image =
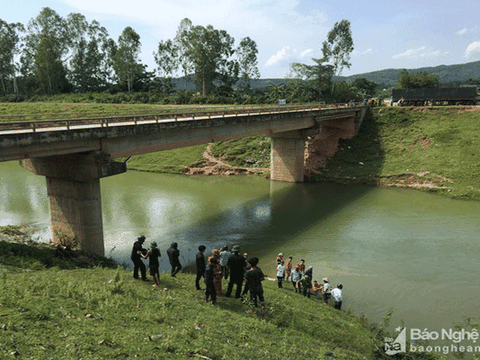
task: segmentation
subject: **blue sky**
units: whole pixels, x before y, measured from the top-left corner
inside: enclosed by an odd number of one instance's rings
[[[242,38],[248,36],[257,42],[259,50],[259,68],[262,78],[281,78],[287,76],[292,62],[311,63],[311,58],[321,57],[321,48],[328,32],[336,22],[347,18],[351,23],[355,49],[351,57],[352,67],[344,71],[343,75],[350,75],[391,68],[415,68],[429,66],[458,64],[480,60],[480,0],[435,1],[391,0],[378,1],[368,0],[325,1],[321,0],[132,0],[14,0],[0,0],[0,18],[8,22],[20,22],[27,26],[28,21],[38,15],[43,7],[49,7],[65,18],[69,13],[77,12],[86,16],[88,21],[97,20],[108,30],[111,37],[116,40],[125,27],[130,26],[140,35],[142,46],[141,60],[151,72],[155,67],[152,53],[156,50],[159,41],[173,38],[181,20],[187,16],[196,25],[212,25],[216,28],[226,30],[239,43]]]

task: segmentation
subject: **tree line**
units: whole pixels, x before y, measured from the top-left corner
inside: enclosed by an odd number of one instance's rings
[[[204,96],[213,92],[229,92],[238,82],[241,89],[249,89],[250,79],[258,79],[260,75],[257,65],[257,44],[247,36],[235,47],[235,39],[224,30],[219,30],[210,25],[206,27],[194,24],[188,19],[182,19],[174,39],[160,42],[154,56],[158,75],[147,70],[147,66],[141,63],[139,56],[141,49],[140,35],[131,27],[126,27],[116,41],[109,37],[108,30],[95,20],[88,22],[84,15],[74,12],[64,18],[46,6],[41,11],[38,16],[30,20],[26,26],[20,23],[8,23],[0,18],[0,94],[41,94],[80,93],[110,91],[114,92],[125,91],[129,92],[155,90],[168,95],[174,91],[172,79],[178,70],[183,72],[185,81],[194,81],[197,91]]]
[[[333,77],[339,77],[344,70],[351,67],[350,56],[354,48],[350,23],[347,19],[337,22],[329,32],[321,48],[322,58],[312,58],[313,65],[292,62],[289,74],[282,84],[267,86],[261,89],[252,89],[251,81],[260,78],[257,55],[258,49],[256,42],[248,36],[235,45],[235,40],[227,31],[216,29],[212,26],[195,25],[187,17],[180,22],[174,38],[160,41],[153,57],[157,69],[148,72],[147,66],[140,61],[141,42],[140,35],[131,27],[126,27],[116,41],[109,36],[107,29],[95,20],[88,22],[85,16],[79,13],[71,13],[65,19],[46,6],[36,17],[31,19],[26,26],[20,23],[8,23],[0,18],[0,96],[4,99],[15,101],[18,94],[28,97],[41,95],[76,94],[96,94],[88,96],[100,102],[99,94],[122,94],[106,101],[111,102],[222,103],[272,103],[284,98],[288,103],[361,101],[378,93],[380,85],[363,78],[358,78],[351,82],[334,82]],[[438,86],[439,78],[426,73],[410,74],[405,69],[399,76],[398,87]],[[179,91],[179,73],[183,82]],[[189,91],[193,84],[195,91]]]

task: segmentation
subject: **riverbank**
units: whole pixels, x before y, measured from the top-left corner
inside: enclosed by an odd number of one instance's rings
[[[381,327],[375,327],[345,311],[339,311],[325,305],[317,298],[309,299],[293,292],[290,287],[280,290],[274,281],[264,281],[266,307],[253,307],[245,300],[221,297],[215,307],[203,300],[203,292],[194,290],[194,274],[181,273],[175,278],[161,273],[161,288],[152,287],[150,282],[133,280],[131,271],[121,267],[109,268],[101,264],[89,269],[61,265],[70,261],[65,259],[55,264],[45,264],[45,269],[35,270],[19,258],[32,244],[25,238],[18,244],[21,229],[16,229],[15,242],[7,243],[12,250],[19,246],[20,251],[11,250],[9,257],[23,264],[22,268],[0,267],[2,275],[2,291],[0,295],[0,354],[23,359],[51,358],[55,359],[80,357],[84,359],[119,358],[183,359],[187,358],[214,359],[294,359],[299,357],[313,359],[389,359],[382,350],[385,334]],[[441,354],[425,355],[413,353],[394,358],[443,359]],[[45,256],[35,257],[37,262],[44,263]],[[6,255],[3,249],[0,253],[2,264]],[[6,235],[4,226],[0,232]],[[0,244],[6,246],[3,239]]]
[[[329,160],[325,167],[312,177],[311,181],[331,181],[349,184],[356,183],[378,186],[409,188],[439,194],[457,199],[472,200],[480,200],[480,180],[477,175],[480,164],[480,137],[478,130],[480,123],[480,106],[469,107],[429,107],[409,108],[387,107],[374,109],[370,116],[366,118],[356,138],[340,142],[337,154]]]

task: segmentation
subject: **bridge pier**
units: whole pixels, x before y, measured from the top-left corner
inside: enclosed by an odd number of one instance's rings
[[[271,136],[271,171],[270,179],[275,181],[296,182],[304,182],[304,164],[305,142],[306,134],[305,130],[293,130],[295,131],[282,132]]]
[[[98,255],[104,255],[103,229],[101,203],[100,178],[126,172],[126,164],[113,161],[108,154],[97,152],[91,152],[20,160],[21,166],[38,175],[46,176],[47,189],[53,242],[59,244],[73,241],[80,249],[92,252]]]

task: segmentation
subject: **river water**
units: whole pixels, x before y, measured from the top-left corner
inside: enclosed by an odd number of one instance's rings
[[[419,329],[451,328],[465,317],[479,316],[478,277],[480,270],[480,203],[460,201],[410,190],[327,184],[296,184],[273,182],[257,177],[190,177],[175,175],[163,175],[130,171],[124,174],[101,179],[103,218],[106,255],[128,264],[132,244],[138,234],[146,234],[147,242],[155,240],[164,254],[172,241],[179,242],[183,263],[193,259],[198,245],[205,244],[208,250],[227,244],[239,244],[242,251],[259,257],[262,269],[271,277],[275,277],[274,260],[279,251],[292,256],[295,263],[302,257],[314,270],[314,280],[328,275],[332,284],[344,283],[344,307],[359,315],[364,314],[371,321],[380,323],[388,310],[393,308],[392,327],[402,324]],[[33,224],[39,226],[38,240],[49,241],[49,218],[44,177],[34,175],[20,167],[16,162],[0,163],[0,224]],[[161,261],[162,270],[168,271],[167,260],[164,256]]]

